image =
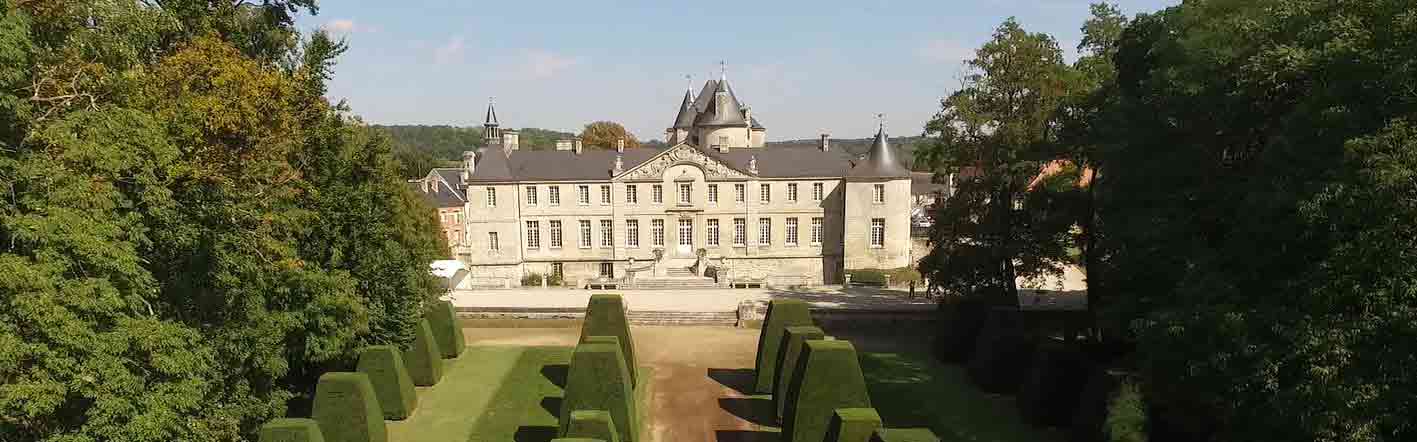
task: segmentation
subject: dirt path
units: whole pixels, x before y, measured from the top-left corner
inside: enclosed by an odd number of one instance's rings
[[[646,424],[648,442],[698,441],[743,442],[758,440],[772,434],[759,432],[760,425],[772,425],[767,420],[770,402],[761,398],[753,398],[741,391],[751,384],[758,330],[727,327],[673,327],[637,326],[632,328],[639,364],[653,367],[652,389],[653,397],[649,400]],[[469,345],[573,345],[579,336],[580,328],[530,329],[497,328],[463,329]]]

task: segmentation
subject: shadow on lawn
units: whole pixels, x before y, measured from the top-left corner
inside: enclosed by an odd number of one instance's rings
[[[721,408],[739,418],[757,425],[768,426],[776,426],[775,411],[774,406],[770,399],[762,398],[719,398],[718,401]]]
[[[935,362],[928,353],[860,353],[860,362],[872,403],[886,425],[893,428],[914,427],[929,427],[943,440],[981,440],[1004,442],[1041,442],[1061,440],[1060,434],[1054,431],[1034,429],[1021,420],[1012,398],[985,393],[973,387],[962,367]]]
[[[564,388],[566,384],[569,368],[568,364],[550,364],[542,367],[540,373],[550,382],[560,388]]]
[[[564,400],[564,397],[554,396],[547,396],[541,400],[540,404],[543,409],[552,416],[559,418],[562,404]]]
[[[527,347],[500,386],[473,426],[469,442],[495,441],[536,442],[547,442],[557,437],[559,413],[563,398],[563,385],[572,349],[568,347]]]
[[[777,442],[781,439],[779,433],[762,431],[738,430],[715,430],[715,442]]]
[[[731,389],[743,395],[753,395],[754,369],[728,369],[708,368],[707,373],[708,377]]]
[[[556,427],[544,426],[523,426],[518,428],[513,437],[513,442],[549,442],[557,437],[558,430]]]

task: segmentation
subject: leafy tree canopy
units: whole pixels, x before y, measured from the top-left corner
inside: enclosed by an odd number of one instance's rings
[[[579,136],[585,146],[606,149],[615,149],[619,140],[624,140],[625,148],[637,148],[640,144],[633,134],[629,133],[621,124],[608,121],[596,121],[586,125]]]

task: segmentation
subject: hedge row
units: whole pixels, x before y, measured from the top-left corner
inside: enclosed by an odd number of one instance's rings
[[[777,365],[783,368],[776,371],[776,379],[772,393],[772,401],[775,407],[775,416],[779,419],[783,419],[786,403],[785,399],[788,388],[792,381],[793,372],[806,341],[823,339],[825,335],[820,328],[813,326],[794,326],[786,328],[781,341],[777,358]]]
[[[415,329],[415,338],[410,348],[404,352],[403,358],[413,383],[417,386],[433,386],[442,378],[442,366],[441,353],[428,320],[423,319]]]
[[[368,377],[364,373],[342,372],[329,372],[319,377],[311,414],[314,421],[318,422],[325,440],[332,442],[387,442],[387,434],[381,411],[374,391]]]
[[[586,310],[579,342],[585,342],[588,337],[595,336],[613,336],[618,338],[620,349],[627,367],[631,387],[637,385],[638,371],[633,341],[629,328],[629,324],[626,315],[626,309],[622,297],[617,294],[597,294],[590,297]]]
[[[394,346],[369,346],[361,352],[357,366],[357,371],[366,375],[372,385],[384,419],[399,420],[407,418],[417,406],[417,397],[414,385],[403,363],[401,353]]]
[[[563,402],[559,418],[559,427],[564,434],[571,428],[573,414],[579,411],[603,410],[608,413],[622,441],[635,442],[638,435],[638,414],[628,370],[625,363],[626,359],[621,352],[621,347],[616,336],[597,336],[578,345],[574,351],[568,372]]]
[[[782,441],[787,442],[821,442],[826,435],[833,413],[839,408],[870,408],[871,404],[855,349],[850,342],[833,340],[807,340],[795,366],[792,381],[788,388],[782,425]]]
[[[833,411],[824,442],[858,442],[868,440],[882,425],[881,419],[875,408],[840,408]]]
[[[871,442],[937,442],[940,440],[929,428],[919,428],[889,429],[883,428],[878,430],[872,435]]]
[[[807,304],[801,300],[789,299],[775,299],[770,302],[760,332],[755,360],[755,377],[753,391],[759,393],[772,393],[777,374],[779,351],[785,329],[792,326],[809,326],[813,324]]]
[[[425,314],[425,318],[429,323],[442,357],[447,358],[457,358],[465,348],[465,339],[451,302],[442,300],[432,303],[430,308]]]
[[[315,420],[302,418],[277,418],[263,425],[259,431],[258,442],[324,442],[325,440],[318,424]]]
[[[614,424],[614,420],[608,411],[601,410],[579,410],[571,412],[568,426],[561,431],[561,438],[582,438],[600,440],[606,442],[619,442],[620,440]]]

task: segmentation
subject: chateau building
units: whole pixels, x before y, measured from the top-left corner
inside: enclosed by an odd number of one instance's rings
[[[569,285],[663,286],[668,282],[722,286],[746,284],[780,285],[840,283],[845,270],[911,266],[911,175],[892,148],[882,126],[868,154],[859,157],[830,147],[826,134],[817,147],[764,147],[766,129],[734,94],[726,79],[709,80],[698,94],[686,91],[672,124],[665,132],[669,147],[603,150],[583,149],[578,139],[560,142],[555,150],[521,150],[515,132],[500,129],[490,103],[485,122],[488,145],[479,152],[465,152],[461,169],[436,169],[428,176],[463,192],[462,238],[451,242],[454,253],[470,270],[461,287],[519,285],[527,273],[558,274]]]

